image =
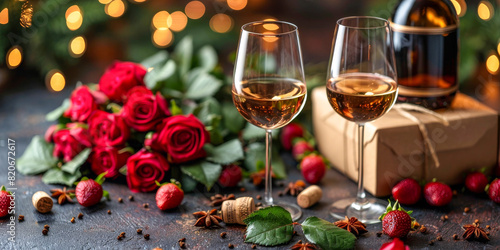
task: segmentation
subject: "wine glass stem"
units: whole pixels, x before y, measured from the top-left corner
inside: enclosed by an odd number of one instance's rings
[[[357,205],[362,205],[367,202],[366,201],[366,196],[363,185],[364,177],[364,166],[363,162],[364,156],[364,124],[357,124],[358,126],[358,180],[358,187],[356,201]]]
[[[265,191],[264,198],[265,204],[269,206],[273,204],[272,189],[272,168],[271,164],[272,148],[272,131],[270,130],[266,130],[266,150],[265,181]]]

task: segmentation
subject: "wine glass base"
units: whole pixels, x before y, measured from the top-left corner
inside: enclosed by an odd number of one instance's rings
[[[274,203],[270,206],[278,206],[282,207],[290,213],[293,221],[297,221],[302,215],[302,211],[300,207],[296,205],[291,203],[281,202],[272,202]],[[268,205],[265,205],[265,207],[268,207]]]
[[[366,224],[371,224],[380,223],[379,217],[385,212],[388,204],[386,201],[378,199],[371,198],[367,198],[365,203],[361,204],[356,203],[356,198],[348,198],[346,199],[338,200],[332,204],[329,211],[332,216],[338,219],[345,219],[345,217],[356,217],[360,221]]]

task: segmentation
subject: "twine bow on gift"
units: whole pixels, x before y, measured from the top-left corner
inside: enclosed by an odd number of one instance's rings
[[[439,159],[437,155],[436,150],[434,146],[431,142],[428,131],[424,123],[418,118],[410,113],[409,111],[414,111],[419,112],[433,116],[439,119],[442,124],[449,127],[449,122],[446,117],[438,113],[420,106],[404,103],[394,105],[393,109],[403,116],[417,123],[419,129],[422,135],[424,143],[424,150],[425,160],[428,157],[427,152],[429,151],[437,169],[440,165]]]

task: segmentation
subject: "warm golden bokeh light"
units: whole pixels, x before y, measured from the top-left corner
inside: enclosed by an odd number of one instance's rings
[[[461,14],[461,7],[460,3],[456,0],[451,0],[452,3],[455,8],[457,15],[460,16]]]
[[[216,32],[221,33],[225,33],[231,30],[231,29],[233,25],[233,21],[231,17],[225,14],[220,13],[215,15],[210,19],[209,24],[211,29]]]
[[[500,67],[500,62],[498,56],[497,56],[493,54],[489,56],[486,62],[486,66],[489,73],[492,74],[497,74]]]
[[[500,41],[497,46],[497,52],[500,56]]]
[[[272,43],[272,42],[276,42],[278,39],[278,37],[272,34],[276,34],[272,32],[264,32],[265,36],[263,38],[264,41]]]
[[[21,64],[22,60],[22,51],[21,47],[16,45],[10,49],[9,50],[6,55],[6,59],[7,65],[9,69],[13,69],[17,67]]]
[[[46,81],[46,85],[49,89],[53,91],[58,92],[64,89],[66,81],[64,75],[58,70],[54,69],[47,73],[45,80]]]
[[[167,19],[167,26],[168,26],[170,30],[177,32],[182,31],[186,26],[188,21],[187,17],[184,13],[180,11],[176,11],[169,15]]]
[[[173,39],[173,33],[167,28],[160,28],[162,29],[155,30],[152,37],[153,42],[156,46],[161,48],[169,46],[172,43]]]
[[[80,8],[78,7],[80,6],[74,5],[70,6],[66,11],[65,14],[65,18],[68,19],[71,14],[75,12],[81,12]]]
[[[134,2],[139,3],[145,2],[147,0],[133,0]]]
[[[114,0],[100,0],[98,1],[102,4],[108,4]]]
[[[241,10],[245,8],[247,4],[247,0],[227,0],[227,3],[230,8],[234,10]]]
[[[123,1],[119,0],[113,0],[113,1],[106,5],[105,8],[105,13],[110,16],[115,18],[119,17],[123,15],[125,11],[125,5]]]
[[[9,8],[4,8],[0,13],[0,24],[7,24],[9,22],[8,9]]]
[[[79,36],[72,39],[69,44],[69,51],[71,56],[76,58],[82,56],[84,53],[86,49],[86,42],[84,37],[80,36]]]
[[[198,19],[202,17],[204,15],[205,11],[205,6],[202,2],[198,1],[192,1],[188,3],[185,8],[185,12],[188,17],[192,19]]]
[[[167,22],[167,20],[170,14],[166,11],[159,11],[159,12],[155,14],[152,20],[152,24],[155,29],[166,28],[168,27]]]
[[[478,16],[482,19],[486,21],[490,20],[493,16],[493,11],[494,11],[493,7],[491,3],[487,1],[481,1],[478,7],[477,13],[478,11]]]

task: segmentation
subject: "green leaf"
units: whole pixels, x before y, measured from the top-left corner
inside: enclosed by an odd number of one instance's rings
[[[75,174],[69,174],[71,173],[64,172],[59,168],[55,167],[57,168],[52,168],[45,173],[42,178],[42,181],[46,184],[60,184],[68,186],[72,186],[81,176],[81,174],[78,170]]]
[[[319,246],[323,249],[350,249],[354,248],[356,240],[355,235],[351,233],[346,230],[342,229],[327,221],[316,217],[308,217],[302,224],[302,228],[305,236],[307,240]]]
[[[261,163],[265,163],[265,157],[266,149],[264,143],[255,142],[257,143],[252,143],[247,146],[245,160],[245,166],[249,172],[255,172],[260,170],[256,167]],[[278,149],[274,147],[271,162],[272,170],[276,176],[276,178],[282,179],[287,177],[286,168],[283,160],[279,154]]]
[[[230,130],[232,133],[237,134],[243,129],[246,124],[246,121],[239,113],[232,102],[225,102],[223,103],[222,104],[222,115],[223,119],[224,127]]]
[[[223,144],[216,147],[210,145],[206,145],[205,149],[208,154],[207,160],[224,165],[229,164],[244,158],[243,148],[240,141],[237,138],[227,142]]]
[[[219,90],[222,85],[222,81],[207,73],[201,73],[191,84],[187,90],[185,94],[185,98],[198,100],[203,98],[212,96]]]
[[[144,79],[145,85],[150,89],[156,89],[160,87],[160,83],[168,79],[174,75],[176,71],[176,65],[174,61],[172,60],[168,60],[163,67],[159,68],[159,67],[152,68],[154,69],[147,73]]]
[[[256,139],[265,138],[266,134],[266,132],[265,130],[254,125],[250,123],[247,123],[246,127],[243,129],[243,133],[242,135],[244,140],[249,140]]]
[[[288,243],[291,239],[293,235],[293,224],[292,218],[289,212],[283,208],[278,206],[274,206],[258,210],[248,216],[244,221],[247,226],[245,243],[253,243],[266,246],[276,246],[282,244]]]
[[[67,173],[71,174],[75,174],[86,161],[91,152],[91,148],[86,148],[76,156],[70,161],[64,164],[61,168],[61,170]]]
[[[67,98],[66,98],[59,107],[50,112],[46,114],[45,119],[48,121],[55,121],[59,119],[63,114],[70,106],[70,100]]]
[[[208,72],[212,71],[216,66],[218,61],[218,57],[216,52],[213,47],[207,45],[203,47],[198,51],[198,57],[200,62],[200,66],[205,70]]]
[[[170,105],[170,109],[172,116],[178,115],[182,115],[183,113],[182,109],[178,106],[177,105],[175,101],[175,100],[172,99]]]
[[[110,196],[108,191],[107,190],[103,190],[103,197],[107,198],[105,199],[109,201],[110,201]]]
[[[54,146],[53,144],[46,142],[42,136],[37,135],[33,137],[30,143],[26,149],[23,155],[18,159],[17,164],[17,170],[22,174],[26,175],[30,175],[39,174],[44,172],[57,165],[58,159],[52,155]]]
[[[191,37],[190,36],[186,36],[179,42],[174,50],[174,53],[176,58],[179,65],[179,72],[181,76],[185,75],[189,70],[191,67],[193,51],[193,42]]]
[[[147,69],[151,67],[154,67],[165,62],[168,58],[168,54],[167,51],[163,50],[162,50],[157,53],[154,54],[154,55],[147,58],[140,63],[142,65]]]
[[[202,183],[206,186],[209,191],[218,179],[220,175],[222,170],[222,166],[220,164],[216,164],[204,161],[203,162],[194,164],[189,166],[181,166],[181,171],[195,180]]]
[[[194,191],[197,185],[197,181],[185,174],[182,174],[181,178],[182,188],[183,186],[183,191],[187,193],[192,192]]]

